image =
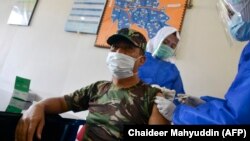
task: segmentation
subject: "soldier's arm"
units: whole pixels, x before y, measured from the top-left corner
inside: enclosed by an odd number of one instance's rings
[[[167,125],[166,124],[170,125],[172,123],[169,121],[161,115],[157,108],[157,106],[158,105],[154,104],[152,109],[152,113],[149,120],[148,124],[151,125],[159,125],[163,124]],[[163,96],[162,93],[158,93],[157,96]]]
[[[33,105],[23,114],[18,123],[16,128],[15,139],[19,141],[32,141],[33,139],[34,133],[40,139],[41,139],[41,135],[45,122],[45,113],[56,114],[68,111],[68,107],[64,98],[65,97],[58,97],[54,98],[51,98],[43,100]]]

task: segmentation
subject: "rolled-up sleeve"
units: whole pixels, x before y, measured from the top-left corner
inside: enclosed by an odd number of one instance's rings
[[[89,106],[90,94],[89,90],[90,86],[88,86],[83,88],[82,88],[70,94],[66,95],[64,95],[65,100],[69,109],[75,112],[81,111],[83,110],[87,110]]]

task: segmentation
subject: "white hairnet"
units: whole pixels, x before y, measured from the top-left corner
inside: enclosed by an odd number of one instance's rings
[[[248,22],[250,22],[250,0],[225,0],[226,2],[230,4],[233,9],[240,14],[243,20],[243,21]]]
[[[152,53],[154,52],[156,48],[158,48],[162,43],[164,39],[173,33],[177,32],[176,33],[176,35],[179,40],[180,38],[180,37],[179,33],[176,28],[170,26],[166,26],[162,28],[157,32],[157,34],[152,39],[148,41],[146,48],[146,51]]]

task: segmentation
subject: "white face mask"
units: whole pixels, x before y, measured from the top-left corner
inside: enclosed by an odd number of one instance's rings
[[[126,78],[130,77],[134,75],[133,70],[135,62],[137,59],[134,58],[124,54],[114,52],[110,52],[107,57],[106,62],[107,64],[109,69],[113,76],[119,79]]]

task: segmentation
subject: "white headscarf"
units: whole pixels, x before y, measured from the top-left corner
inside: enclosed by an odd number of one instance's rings
[[[163,40],[169,36],[170,35],[174,33],[176,33],[177,38],[180,40],[180,36],[179,33],[176,28],[169,26],[164,26],[166,27],[161,28],[153,38],[149,40],[146,47],[146,51],[152,53],[162,44]],[[173,59],[168,59],[163,61],[169,61],[173,63],[175,62],[171,61]]]

